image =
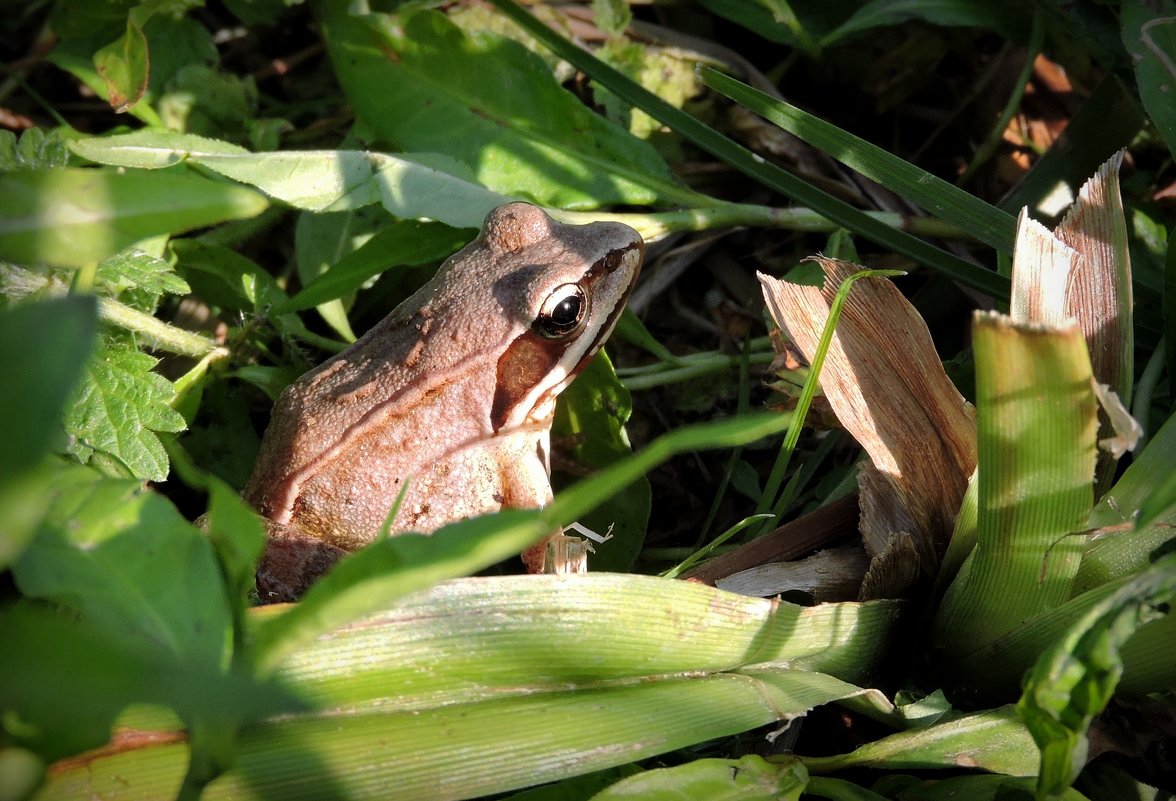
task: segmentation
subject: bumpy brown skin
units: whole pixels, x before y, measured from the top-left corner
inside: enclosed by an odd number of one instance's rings
[[[550,501],[546,451],[555,398],[606,338],[637,276],[643,244],[634,230],[620,224],[560,225],[534,206],[514,202],[491,211],[479,237],[441,267],[434,278],[349,348],[306,374],[285,390],[275,406],[255,468],[242,494],[266,518],[271,541],[257,575],[262,601],[292,600],[341,556],[372,541],[382,527],[406,479],[410,485],[390,532],[430,532],[448,522],[511,507],[538,507]],[[545,301],[560,285],[579,283],[592,301],[584,329],[562,340],[541,335],[533,326]]]

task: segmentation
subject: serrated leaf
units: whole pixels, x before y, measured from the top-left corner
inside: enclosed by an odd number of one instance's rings
[[[166,480],[169,470],[168,458],[156,432],[178,432],[185,428],[184,418],[168,405],[174,393],[171,383],[164,377],[151,371],[159,360],[128,346],[106,343],[88,363],[85,378],[65,421],[66,430],[74,439],[69,448],[84,464],[101,455],[101,463],[110,460],[135,477],[156,481]]]
[[[336,74],[359,118],[383,140],[408,151],[444,153],[472,170],[478,182],[506,195],[527,197],[542,204],[570,209],[588,209],[611,203],[638,204],[675,201],[689,194],[678,186],[657,151],[590,110],[558,84],[542,60],[515,41],[486,32],[469,36],[436,11],[356,17],[341,3],[319,3],[319,10]]]
[[[58,131],[45,132],[39,128],[30,128],[22,133],[19,140],[13,132],[8,130],[0,130],[0,172],[27,169],[50,169],[67,166],[69,157],[69,148],[67,142]]]
[[[1176,594],[1176,554],[1168,554],[1087,611],[1058,643],[1039,658],[1026,680],[1024,693],[1017,705],[1017,713],[1031,732],[1041,752],[1036,798],[1043,800],[1066,791],[1086,763],[1088,752],[1087,730],[1095,716],[1102,712],[1112,695],[1124,670],[1120,650],[1139,627],[1167,612],[1167,606]]]
[[[109,287],[111,296],[120,297],[127,305],[149,312],[154,311],[162,294],[186,294],[192,291],[185,280],[175,273],[173,266],[163,259],[157,258],[137,248],[132,248],[115,254],[103,260],[98,264],[95,278]]]

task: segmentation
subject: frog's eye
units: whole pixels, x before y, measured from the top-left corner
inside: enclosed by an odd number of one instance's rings
[[[563,284],[556,288],[544,301],[535,324],[537,330],[545,337],[552,339],[566,338],[581,329],[588,313],[588,299],[582,288],[576,284]]]

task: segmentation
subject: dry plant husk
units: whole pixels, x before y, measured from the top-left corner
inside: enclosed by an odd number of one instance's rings
[[[863,599],[898,595],[919,577],[931,575],[937,568],[976,459],[974,411],[947,377],[924,320],[888,279],[874,277],[860,280],[850,293],[820,375],[824,393],[843,426],[858,440],[870,458],[859,474],[862,538],[872,562],[859,595]],[[823,287],[796,285],[763,275],[759,276],[771,315],[808,360],[813,358],[834,296],[841,282],[862,268],[840,260],[816,257],[826,276]]]

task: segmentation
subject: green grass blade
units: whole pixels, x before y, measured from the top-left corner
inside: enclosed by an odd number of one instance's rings
[[[561,58],[582,70],[619,97],[669,126],[689,141],[763,184],[817,211],[832,221],[881,245],[975,288],[997,297],[1007,297],[1009,290],[1007,279],[876,220],[850,205],[823,192],[747,150],[690,115],[674,107],[557,34],[511,0],[491,0],[496,7]]]
[[[783,101],[774,98],[704,65],[700,74],[707,85],[860,173],[900,195],[917,203],[935,216],[956,225],[979,240],[1002,252],[1012,253],[1016,219],[1008,213],[844,130]]]

